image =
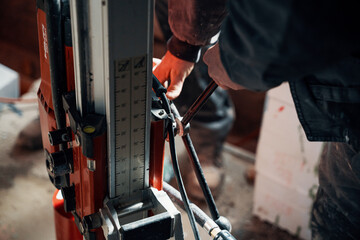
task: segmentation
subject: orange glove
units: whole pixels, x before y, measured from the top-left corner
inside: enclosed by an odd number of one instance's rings
[[[194,63],[183,60],[178,58],[172,55],[168,50],[160,62],[153,68],[153,72],[163,86],[167,88],[167,97],[171,100],[177,98],[180,94],[186,77],[190,74],[194,67]]]

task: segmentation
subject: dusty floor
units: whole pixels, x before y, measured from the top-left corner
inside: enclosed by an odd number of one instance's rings
[[[55,189],[48,179],[42,150],[32,151],[18,147],[15,143],[20,130],[37,116],[37,103],[31,104],[18,104],[14,106],[3,106],[0,115],[0,236],[0,240],[23,239],[32,240],[55,239],[51,199]],[[252,210],[253,186],[247,183],[244,177],[244,172],[252,164],[235,157],[231,153],[224,152],[226,176],[225,183],[221,193],[216,201],[221,215],[226,216],[233,225],[233,235],[238,239],[297,239],[269,224],[262,222],[256,218],[252,217]],[[184,223],[187,239],[193,239],[187,223]],[[206,235],[202,233],[203,239],[208,239]],[[184,221],[187,221],[187,217],[183,216]]]

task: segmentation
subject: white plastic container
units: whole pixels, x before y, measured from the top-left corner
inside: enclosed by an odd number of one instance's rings
[[[14,98],[18,98],[19,96],[19,74],[15,71],[1,64],[0,65],[0,97]]]
[[[297,117],[295,107],[292,100],[288,84],[285,83],[280,86],[268,92],[263,117],[262,125],[259,142],[256,155],[256,163],[255,167],[257,172],[255,187],[254,206],[253,213],[261,219],[268,221],[304,239],[311,239],[310,225],[310,214],[313,201],[318,186],[317,173],[318,161],[324,144],[320,142],[309,142],[306,138],[305,134]]]

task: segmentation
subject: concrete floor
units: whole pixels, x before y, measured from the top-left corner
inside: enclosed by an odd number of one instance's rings
[[[12,107],[4,106],[0,113],[0,236],[0,240],[21,240],[25,239],[30,240],[55,239],[51,199],[55,189],[47,178],[43,150],[32,151],[16,146],[16,140],[19,133],[27,124],[37,117],[37,103],[31,104],[17,104]],[[271,225],[252,217],[252,210],[253,186],[248,184],[244,177],[244,171],[253,164],[242,160],[226,151],[224,154],[226,175],[224,187],[216,201],[221,215],[226,216],[232,224],[234,236],[238,239],[297,239]],[[187,216],[183,216],[184,228],[186,239],[194,239],[187,221]],[[210,239],[206,234],[202,232],[202,239]],[[35,90],[27,97],[35,98]]]
[[[24,149],[16,145],[16,140],[19,133],[27,124],[37,117],[37,102],[29,104],[16,104],[11,107],[3,105],[0,115],[0,218],[0,240],[21,239],[54,239],[54,227],[52,223],[53,215],[51,204],[51,199],[54,189],[48,178],[45,166],[43,151],[32,151]],[[34,98],[34,92],[29,96]]]

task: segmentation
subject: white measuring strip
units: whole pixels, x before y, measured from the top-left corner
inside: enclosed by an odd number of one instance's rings
[[[145,159],[146,116],[147,106],[146,108],[147,86],[147,69],[146,64],[147,60],[146,56],[124,59],[115,62],[115,115],[115,195],[119,197],[129,197],[140,190],[144,189]]]

